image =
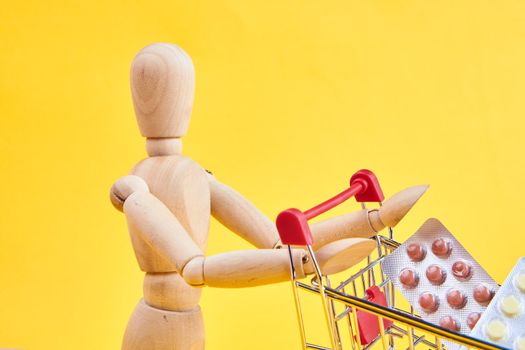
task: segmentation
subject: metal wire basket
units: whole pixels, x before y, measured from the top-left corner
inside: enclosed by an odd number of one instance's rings
[[[376,202],[382,205],[383,196],[376,177],[373,173],[367,170],[361,170],[352,177],[349,188],[332,198],[309,210],[302,212],[296,209],[290,209],[281,213],[276,222],[282,242],[287,245],[290,255],[291,279],[303,349],[328,349],[338,350],[344,348],[343,344],[350,344],[350,348],[355,350],[376,348],[391,349],[397,348],[414,349],[442,349],[446,348],[483,349],[505,349],[472,337],[451,331],[425,321],[416,314],[411,306],[396,302],[396,291],[393,284],[382,271],[381,260],[401,245],[394,240],[394,231],[389,227],[387,236],[378,235],[372,238],[377,242],[377,249],[367,259],[363,267],[357,272],[335,285],[328,275],[323,275],[312,247],[312,238],[307,221],[353,197],[366,209],[366,202]],[[303,314],[301,309],[300,294],[304,291],[316,294],[320,297],[330,343],[329,347],[307,342]],[[314,276],[310,281],[302,282],[297,279],[296,272],[292,257],[291,246],[305,246],[314,267]],[[349,332],[344,334],[343,327]]]

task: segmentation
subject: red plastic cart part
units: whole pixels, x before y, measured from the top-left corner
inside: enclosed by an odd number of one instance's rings
[[[356,311],[357,316],[359,336],[360,336],[361,345],[366,345],[371,343],[380,333],[379,322],[378,317],[374,315],[361,310]],[[373,286],[366,290],[366,292],[369,301],[382,306],[387,306],[386,298],[383,292],[377,286]],[[383,319],[383,324],[385,330],[392,326],[393,321],[387,319]]]
[[[350,187],[342,192],[322,203],[304,212],[304,213],[298,209],[293,208],[282,211],[278,216],[276,220],[276,224],[282,243],[288,245],[297,245],[302,246],[311,245],[313,241],[312,235],[307,221],[329,210],[342,203],[350,198],[355,196],[357,202],[382,202],[384,198],[382,191],[377,178],[374,173],[369,170],[363,169],[355,173],[350,180]]]
[[[363,181],[366,185],[365,189],[359,193],[357,193],[355,197],[357,202],[382,202],[384,199],[384,195],[380,186],[377,178],[373,172],[366,169],[362,169],[357,172],[351,177],[350,182],[350,186],[359,181]]]

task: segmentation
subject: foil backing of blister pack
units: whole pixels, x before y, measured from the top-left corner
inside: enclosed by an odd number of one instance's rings
[[[499,346],[517,350],[525,350],[525,258],[521,258],[510,273],[507,278],[478,322],[471,334],[471,336],[493,343]],[[489,328],[491,324],[498,326],[504,325],[500,332],[489,333]],[[498,335],[504,335],[499,339],[490,338]],[[512,301],[510,305],[503,302]],[[518,305],[513,303],[518,300]],[[498,321],[502,323],[497,325]]]
[[[452,317],[459,326],[459,332],[463,334],[469,334],[471,330],[467,323],[468,316],[482,314],[486,307],[475,300],[473,294],[476,287],[483,285],[494,294],[499,286],[476,261],[439,220],[430,218],[410,238],[391,254],[382,261],[382,268],[384,272],[392,281],[395,286],[404,296],[424,320],[439,325],[442,318]],[[439,299],[439,306],[436,311],[430,313],[423,310],[419,303],[419,299],[422,294],[428,292],[434,294]],[[441,285],[433,285],[428,279],[426,275],[427,268],[432,265],[438,265],[447,275]],[[418,285],[411,289],[404,286],[399,279],[400,273],[408,268],[416,271],[419,277]],[[462,261],[470,265],[471,271],[470,277],[466,280],[459,280],[452,272],[452,265],[458,261]],[[465,304],[460,308],[452,308],[447,301],[447,294],[454,289],[461,291],[466,299]],[[432,243],[438,239],[442,239],[449,244],[450,252],[446,257],[439,257],[432,252]],[[414,261],[407,255],[407,247],[418,244],[425,249],[425,257],[420,261]]]

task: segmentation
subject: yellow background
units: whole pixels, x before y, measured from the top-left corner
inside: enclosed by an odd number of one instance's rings
[[[398,238],[403,241],[429,216],[439,217],[499,283],[524,253],[523,198],[525,194],[524,119],[525,105],[525,5],[520,1],[221,1],[3,1],[0,8],[0,346],[33,349],[118,349],[127,319],[141,294],[142,274],[137,267],[123,216],[112,208],[107,197],[110,185],[145,155],[144,144],[136,128],[129,90],[129,65],[135,53],[148,43],[162,41],[178,43],[192,56],[197,72],[196,100],[191,127],[185,141],[185,152],[251,200],[273,219],[280,210],[294,206],[304,209],[343,189],[350,175],[361,167],[375,170],[387,195],[413,184],[431,183],[431,189],[398,228]],[[203,300],[208,349],[298,348],[299,340],[289,284],[242,290],[205,289]],[[215,222],[211,227],[209,254],[249,246]],[[339,213],[356,209],[356,204],[340,207]]]

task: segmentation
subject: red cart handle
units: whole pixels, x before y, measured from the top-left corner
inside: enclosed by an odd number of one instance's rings
[[[282,211],[278,216],[276,220],[276,224],[282,243],[288,245],[297,245],[302,246],[311,245],[313,241],[312,235],[307,221],[329,210],[342,203],[350,198],[355,196],[357,202],[382,202],[384,198],[382,191],[377,178],[374,173],[369,170],[363,169],[355,173],[350,180],[350,187],[342,192],[322,203],[304,212],[298,209],[292,208]]]

